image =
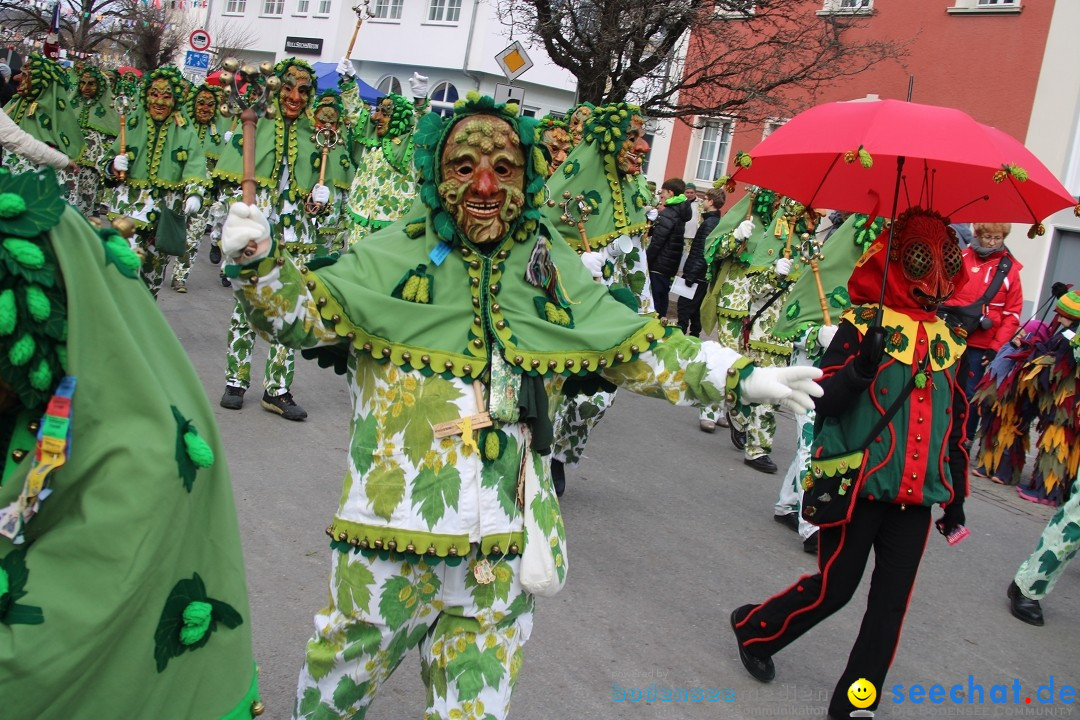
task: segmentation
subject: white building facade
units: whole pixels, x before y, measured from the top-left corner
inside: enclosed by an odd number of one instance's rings
[[[494,96],[497,83],[509,84],[494,57],[511,43],[509,30],[499,20],[492,5],[481,0],[370,0],[367,10],[376,17],[364,17],[351,56],[360,78],[383,91],[409,95],[408,79],[414,71],[429,77],[429,95],[436,110],[447,108],[471,90]],[[346,0],[214,0],[207,17],[207,27],[226,25],[244,28],[244,36],[253,39],[250,48],[236,53],[245,59],[254,61],[273,60],[294,56],[312,62],[338,62],[345,54],[356,26],[357,14]],[[523,95],[522,114],[540,116],[550,112],[563,113],[575,102],[576,82],[568,72],[554,65],[541,49],[527,49],[534,65],[512,83]]]

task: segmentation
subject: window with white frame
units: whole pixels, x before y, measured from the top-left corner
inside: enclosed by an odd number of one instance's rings
[[[827,13],[859,14],[864,13],[869,13],[873,7],[873,0],[825,0],[822,12]]]
[[[456,88],[451,82],[441,82],[435,86],[430,95],[431,105],[432,112],[436,112],[443,117],[447,117],[453,113],[455,102],[460,98]]]
[[[430,0],[428,19],[429,22],[435,22],[456,23],[460,20],[461,0]]]
[[[765,122],[763,129],[762,139],[766,138],[770,135],[777,129],[785,124],[786,120],[770,119]]]
[[[749,19],[755,15],[755,3],[751,0],[718,0],[714,5],[716,16],[726,19]]]
[[[388,20],[400,20],[402,15],[402,10],[403,0],[375,0],[372,18]]]
[[[375,88],[382,94],[402,94],[402,86],[399,80],[395,77],[391,75],[387,75],[380,80]]]
[[[711,182],[724,175],[732,137],[733,124],[730,120],[712,119],[705,122],[700,131],[700,144],[696,171],[695,176],[697,180]]]
[[[308,14],[309,10],[310,0],[297,0],[297,2],[295,14],[300,15],[304,15]]]
[[[953,5],[946,10],[951,14],[989,14],[993,13],[1012,14],[1017,14],[1021,12],[1022,8],[1021,0],[953,0]]]
[[[246,10],[246,0],[227,0],[225,11],[226,14],[243,14]]]
[[[284,7],[284,0],[264,0],[262,13],[263,15],[278,16],[282,14]]]
[[[1019,0],[978,0],[978,6],[1013,6],[1019,4]]]
[[[330,14],[332,5],[332,0],[320,0],[319,2],[318,9],[316,14],[319,15],[327,16]]]

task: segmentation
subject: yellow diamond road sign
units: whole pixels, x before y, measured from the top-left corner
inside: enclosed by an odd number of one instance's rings
[[[506,76],[508,80],[512,81],[521,75],[533,66],[533,62],[529,57],[520,42],[515,41],[502,51],[495,58]]]

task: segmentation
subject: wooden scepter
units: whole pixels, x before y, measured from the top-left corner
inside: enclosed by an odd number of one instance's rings
[[[584,195],[573,196],[569,191],[564,191],[563,196],[564,200],[560,205],[563,212],[561,218],[563,222],[575,226],[579,232],[583,247],[586,252],[592,252],[588,240],[585,226],[588,218],[592,211],[592,207],[585,199]],[[574,218],[573,204],[577,205],[578,218]]]
[[[115,96],[113,100],[114,108],[118,114],[119,120],[119,131],[118,136],[119,150],[119,154],[123,155],[126,154],[126,115],[130,105],[130,100],[126,95],[121,93]],[[116,176],[122,182],[126,180],[126,171],[117,171]]]
[[[318,181],[318,185],[325,185],[326,165],[329,151],[337,145],[340,137],[336,127],[324,126],[317,130],[312,139],[321,150],[320,172]],[[305,211],[311,215],[317,215],[326,209],[327,205],[314,201],[311,193],[305,203]]]
[[[800,249],[801,258],[809,265],[814,277],[819,301],[823,314],[823,325],[832,326],[832,322],[824,289],[821,279],[819,265],[823,257],[821,251],[822,241],[816,238],[812,238],[807,235],[803,240]]]
[[[368,11],[368,5],[367,2],[355,5],[352,9],[357,14],[357,19],[345,56],[346,59],[350,58],[361,27],[363,22],[364,17]]]
[[[227,58],[222,64],[221,82],[228,90],[229,96],[220,109],[224,116],[239,116],[242,128],[242,150],[243,172],[241,181],[242,201],[250,206],[256,203],[256,136],[257,122],[260,116],[275,120],[277,111],[271,102],[272,97],[280,89],[281,81],[273,74],[274,64],[265,61],[258,69],[251,65],[239,66],[239,61],[234,58]],[[246,86],[246,91],[241,93],[240,89]]]

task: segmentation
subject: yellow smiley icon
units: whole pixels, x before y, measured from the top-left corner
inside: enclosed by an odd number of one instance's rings
[[[857,708],[864,709],[870,707],[874,702],[876,698],[876,689],[874,685],[864,678],[860,678],[849,687],[847,694],[849,700],[852,705]]]

